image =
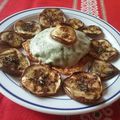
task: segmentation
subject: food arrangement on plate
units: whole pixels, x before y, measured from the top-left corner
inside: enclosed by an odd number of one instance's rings
[[[57,95],[61,88],[66,94],[73,99],[86,104],[91,104],[98,101],[102,97],[103,87],[103,81],[108,80],[118,74],[119,74],[119,70],[111,64],[111,61],[116,59],[119,53],[117,49],[113,47],[109,41],[104,38],[104,34],[101,28],[97,26],[93,25],[88,26],[84,24],[84,22],[76,18],[68,18],[60,9],[56,8],[45,8],[39,15],[39,20],[32,21],[28,21],[20,20],[15,22],[12,30],[8,31],[4,31],[0,33],[0,46],[6,46],[0,52],[0,68],[5,72],[11,75],[15,76],[20,77],[20,81],[23,87],[27,90],[36,95],[45,97],[53,95]],[[26,54],[23,54],[25,50]]]

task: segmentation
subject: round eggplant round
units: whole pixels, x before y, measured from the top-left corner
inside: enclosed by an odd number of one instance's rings
[[[70,25],[70,26],[76,30],[82,30],[84,27],[85,26],[83,22],[80,20],[76,18],[70,18],[72,19],[68,19],[66,22],[66,24]]]
[[[83,32],[87,35],[92,38],[102,38],[104,36],[103,32],[100,27],[93,25],[92,25],[85,27],[83,30]]]
[[[44,28],[46,28],[53,27],[57,25],[65,22],[66,20],[66,18],[63,12],[58,8],[47,8],[43,10],[41,14],[40,12],[39,19],[40,25]]]
[[[14,48],[9,48],[11,49],[7,49],[0,52],[0,69],[9,74],[15,76],[21,76],[25,69],[29,66],[29,62],[27,58],[20,52],[16,49]]]
[[[91,45],[89,54],[95,58],[101,60],[106,61],[110,61],[116,58],[117,58],[118,54],[119,54],[117,49],[113,47],[112,46],[110,42],[108,40],[104,39],[100,39],[98,40],[93,40],[91,41]]]
[[[99,76],[93,73],[81,72],[77,72],[79,73],[75,73],[69,77],[65,79],[64,83],[64,87],[65,93],[73,99],[74,99],[82,103],[86,103],[87,104],[96,102],[97,100],[101,98],[103,89],[102,90],[102,85],[101,80]]]
[[[26,21],[21,20],[17,21],[14,25],[14,29],[16,33],[17,33],[24,38],[27,39],[34,37],[35,35],[41,31],[41,27],[37,21]]]
[[[102,81],[103,80],[107,80],[113,77],[119,73],[120,73],[120,69],[119,71],[118,68],[117,68],[113,65],[112,64],[105,61],[98,60],[94,60],[94,61],[91,66],[90,68],[90,72],[93,72],[99,75]]]
[[[12,31],[4,31],[6,32],[1,32],[0,35],[0,44],[7,45],[9,45],[11,47],[17,48],[21,47],[21,45],[24,40],[21,36],[16,33]]]
[[[72,27],[64,25],[57,25],[51,33],[51,37],[55,40],[62,43],[66,45],[71,45],[76,42],[77,39],[75,31]]]
[[[22,86],[29,91],[34,94],[38,96],[46,96],[55,95],[58,91],[61,85],[61,79],[59,74],[58,73],[47,66],[46,65],[42,65],[38,64],[40,65],[32,65],[27,68],[24,73],[21,80]]]

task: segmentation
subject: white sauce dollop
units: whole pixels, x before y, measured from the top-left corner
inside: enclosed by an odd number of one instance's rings
[[[83,32],[77,31],[76,30],[77,39],[76,43],[70,46],[65,45],[51,38],[50,34],[51,32],[54,28],[48,28],[42,31],[33,38],[30,43],[30,52],[31,52],[33,56],[38,57],[38,59],[42,61],[43,63],[52,64],[52,65],[65,67],[66,66],[72,66],[76,64],[80,59],[88,53],[90,46],[90,40]]]

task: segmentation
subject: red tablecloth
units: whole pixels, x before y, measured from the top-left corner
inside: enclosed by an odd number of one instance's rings
[[[107,21],[111,24],[117,29],[120,30],[120,17],[119,13],[120,1],[118,0],[25,0],[0,0],[0,20],[1,20],[10,15],[14,13],[25,9],[37,7],[50,6],[66,7],[80,10],[83,12],[85,12],[99,17]],[[37,112],[33,111],[18,105],[13,102],[1,94],[0,95],[0,120],[49,120],[47,119],[52,120],[120,120],[120,100],[117,101],[111,105],[103,109],[102,110],[87,114],[82,115],[68,116],[62,116],[50,115]]]

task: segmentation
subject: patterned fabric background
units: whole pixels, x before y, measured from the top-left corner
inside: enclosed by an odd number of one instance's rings
[[[94,16],[99,17],[105,20],[111,24],[116,28],[119,30],[120,30],[120,14],[119,16],[120,1],[118,0],[0,0],[0,20],[2,20],[6,17],[14,13],[25,9],[37,7],[52,6],[62,7],[66,7],[80,10],[83,12],[94,15]],[[69,116],[63,116],[49,115],[37,112],[27,109],[12,102],[12,101],[0,94],[0,120],[120,120],[120,100],[117,101],[111,105],[99,111],[94,112],[86,114],[81,115]]]

